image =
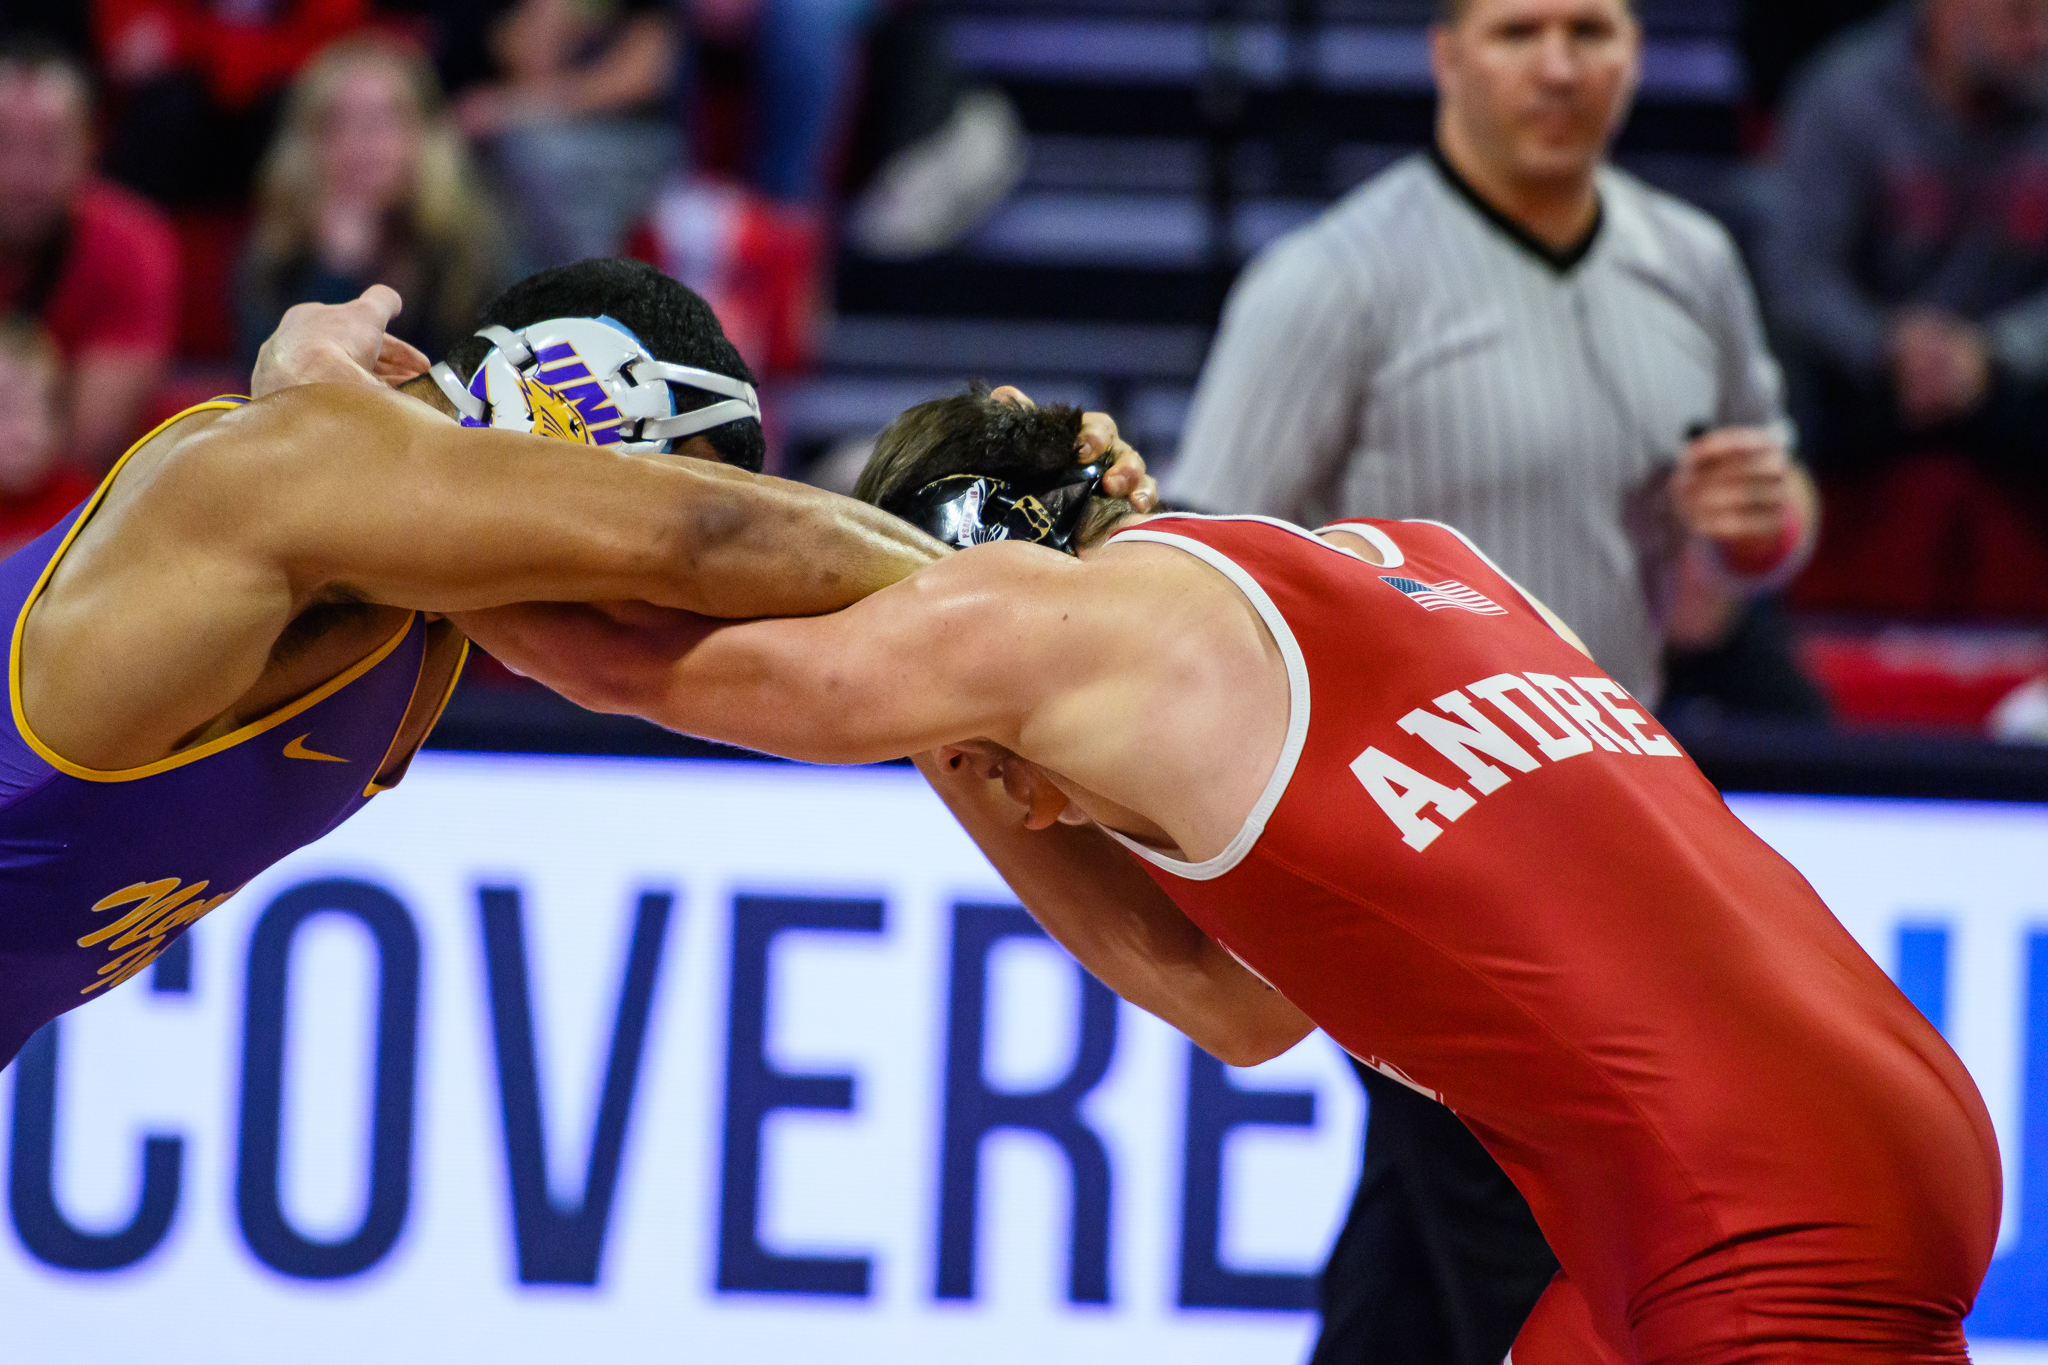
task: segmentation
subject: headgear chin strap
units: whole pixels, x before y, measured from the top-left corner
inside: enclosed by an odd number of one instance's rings
[[[612,318],[557,318],[516,330],[490,325],[475,333],[494,344],[466,387],[446,361],[433,365],[429,373],[467,426],[521,431],[640,453],[668,453],[676,442],[729,423],[761,418],[758,396],[753,385],[715,372],[657,361],[632,332]],[[677,412],[677,389],[718,395],[723,400],[688,412]]]
[[[1072,478],[1039,493],[1028,493],[1003,479],[971,474],[950,475],[926,485],[911,495],[898,515],[956,550],[1003,540],[1040,544],[1068,554],[1078,554],[1073,541],[1091,498],[1097,494],[1107,467],[1099,464],[1077,469]]]

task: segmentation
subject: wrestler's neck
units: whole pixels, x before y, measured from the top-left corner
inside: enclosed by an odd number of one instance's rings
[[[418,400],[452,420],[458,420],[458,416],[452,404],[429,374],[422,374],[399,386],[398,392]]]
[[[1586,241],[1600,219],[1600,203],[1597,184],[1598,159],[1579,161],[1539,175],[1517,167],[1509,156],[1490,149],[1447,109],[1438,116],[1437,147],[1443,158],[1466,186],[1492,209],[1553,250],[1564,252]]]
[[[1144,514],[1132,513],[1096,533],[1091,539],[1076,548],[1074,556],[1085,561],[1093,559],[1108,547],[1112,539],[1118,534],[1170,513],[1158,513]]]

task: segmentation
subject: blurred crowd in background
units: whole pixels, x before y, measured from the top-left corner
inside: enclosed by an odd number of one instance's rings
[[[398,332],[433,355],[464,334],[480,301],[524,272],[592,255],[630,253],[702,291],[769,388],[831,366],[830,321],[846,261],[928,264],[935,289],[975,268],[958,250],[1019,188],[1030,162],[1071,150],[1071,139],[1033,140],[1037,109],[962,61],[951,22],[965,6],[918,0],[3,0],[0,20],[0,549],[12,551],[72,507],[139,433],[193,401],[242,385],[256,347],[293,303],[342,301],[381,281],[407,299]],[[1789,592],[1791,658],[1824,686],[1788,711],[1812,721],[1931,723],[2048,739],[2048,26],[2042,0],[1757,0],[1728,11],[1743,65],[1737,193],[1715,204],[1743,246],[1788,386],[1800,453],[1825,489],[1825,528],[1816,560]],[[1740,711],[1745,690],[1712,655],[1672,663],[1676,695]],[[776,458],[784,472],[805,474],[820,451],[790,438]],[[1228,10],[1193,4],[1138,6],[1140,19]],[[1056,220],[1023,216],[1004,230],[1059,232]],[[1269,6],[1299,29],[1316,5]],[[1396,19],[1419,29],[1431,6],[1410,2]],[[1086,124],[1086,107],[1055,110],[1063,130]],[[1059,319],[1058,301],[1033,300],[1032,317]],[[1086,276],[1114,299],[1114,277]]]
[[[913,256],[947,246],[1014,185],[1023,151],[1014,115],[998,95],[963,89],[916,5],[892,9],[875,0],[432,0],[103,0],[0,7],[7,31],[0,61],[1,297],[16,315],[40,318],[72,369],[65,455],[81,469],[99,473],[134,434],[178,362],[247,361],[288,306],[342,300],[383,281],[407,298],[402,334],[434,354],[463,333],[479,303],[512,279],[547,265],[629,251],[659,263],[709,296],[759,369],[801,371],[812,356],[832,231],[852,222],[873,251]],[[868,64],[888,67],[886,93],[858,94]]]

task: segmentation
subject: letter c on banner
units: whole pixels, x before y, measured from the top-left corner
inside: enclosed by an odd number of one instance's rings
[[[9,1189],[10,1210],[21,1242],[38,1260],[63,1270],[93,1272],[119,1270],[144,1258],[162,1242],[170,1227],[179,1200],[182,1138],[150,1133],[143,1142],[141,1190],[133,1216],[125,1227],[100,1234],[75,1227],[58,1203],[54,1183],[57,1084],[62,1019],[45,1024],[22,1050],[16,1063]]]
[[[300,1279],[335,1279],[361,1274],[386,1256],[403,1229],[409,1206],[421,952],[417,929],[405,906],[386,889],[363,881],[336,879],[306,883],[284,892],[261,914],[251,939],[248,959],[236,1200],[241,1231],[253,1254],[278,1273]],[[291,1225],[282,1208],[279,1183],[284,1036],[290,960],[297,932],[312,917],[329,913],[351,916],[370,931],[376,946],[379,968],[369,1194],[363,1221],[352,1234],[332,1242],[310,1239]]]

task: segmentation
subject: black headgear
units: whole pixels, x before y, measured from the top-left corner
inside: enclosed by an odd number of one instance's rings
[[[1097,495],[1108,466],[1096,464],[1076,469],[1070,478],[1034,494],[995,477],[971,474],[950,475],[926,485],[910,496],[899,515],[940,541],[959,550],[1004,539],[1044,545],[1068,554],[1077,554],[1073,541],[1091,498]]]

